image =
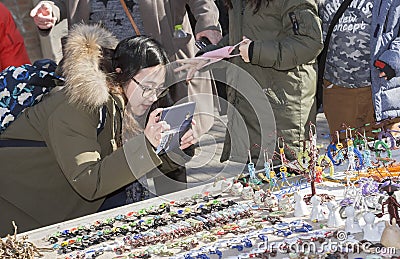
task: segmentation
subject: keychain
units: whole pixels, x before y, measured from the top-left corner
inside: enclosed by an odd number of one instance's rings
[[[287,172],[287,168],[284,163],[285,163],[286,159],[284,151],[284,141],[283,137],[279,137],[278,140],[278,145],[280,157],[281,163],[281,167],[280,165],[279,171],[282,173],[280,174],[285,173]],[[279,144],[281,143],[282,145]]]
[[[350,171],[354,171],[355,169],[355,156],[354,151],[353,142],[351,138],[352,137],[351,133],[351,129],[349,128],[347,128],[346,131],[347,149],[347,157],[349,161],[349,164],[347,170]],[[348,137],[348,133],[349,131],[349,135]]]
[[[252,161],[251,156],[251,152],[249,148],[248,152],[249,160],[248,166],[248,170],[250,178],[250,182],[253,182],[254,181],[256,177],[255,174],[255,170],[254,163]]]
[[[263,151],[264,161],[264,169],[263,167],[264,175],[261,171],[258,175],[264,182],[270,183],[271,175],[270,177],[271,170],[273,170],[272,166],[271,168],[272,163],[272,159],[269,159],[268,154],[266,150]]]

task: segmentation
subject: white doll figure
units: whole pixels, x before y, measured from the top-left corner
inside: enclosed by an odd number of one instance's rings
[[[319,196],[315,195],[311,197],[310,201],[312,205],[312,207],[310,215],[310,220],[314,222],[317,222],[325,219],[324,215],[323,215],[321,203],[321,199]]]
[[[297,217],[302,217],[309,214],[310,213],[308,208],[306,204],[303,199],[303,196],[298,193],[298,191],[297,190],[294,194],[294,199],[295,203],[294,208],[294,216]]]
[[[233,184],[231,188],[231,193],[235,196],[240,196],[243,189],[243,185],[239,182],[237,182]]]
[[[255,191],[253,198],[254,202],[259,205],[261,205],[265,202],[264,201],[266,195],[265,191],[262,189],[258,189],[260,190]]]
[[[394,219],[393,217],[391,224],[390,223],[386,221],[385,223],[386,227],[383,231],[381,238],[380,243],[386,247],[393,247],[399,249],[400,249],[400,228],[397,226],[395,217]]]
[[[228,192],[232,186],[233,184],[232,180],[230,181],[229,181],[225,179],[224,178],[221,182],[221,192]]]
[[[275,195],[268,190],[267,189],[266,195],[264,200],[264,204],[267,208],[272,209],[276,208],[278,205],[278,201]]]
[[[365,225],[363,228],[363,239],[373,242],[379,242],[381,239],[382,232],[379,229],[377,224],[374,224],[375,219],[375,215],[373,213],[369,212],[366,212],[363,217],[366,224]]]
[[[248,185],[244,187],[243,188],[241,192],[241,196],[244,200],[248,200],[253,198],[254,194],[254,191],[252,187]]]
[[[338,205],[334,200],[330,200],[332,201],[327,202],[327,207],[329,211],[327,225],[329,227],[338,227],[343,225],[344,223],[340,216],[339,209],[338,211],[339,207]]]
[[[354,233],[358,233],[362,232],[362,230],[358,222],[355,217],[355,210],[353,206],[347,206],[345,209],[346,218],[345,225],[345,232]]]
[[[290,196],[284,195],[278,200],[278,210],[285,212],[288,212],[293,210],[293,207],[289,197]]]

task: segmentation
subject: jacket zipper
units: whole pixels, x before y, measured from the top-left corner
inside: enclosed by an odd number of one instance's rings
[[[375,29],[374,34],[374,38],[376,38],[379,32],[380,28],[381,25],[378,23]],[[382,3],[382,1],[380,1],[378,12],[378,18],[380,15]]]

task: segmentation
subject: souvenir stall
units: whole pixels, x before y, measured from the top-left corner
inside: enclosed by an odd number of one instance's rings
[[[32,256],[46,258],[274,258],[368,258],[391,258],[396,255],[400,257],[400,230],[396,223],[385,225],[384,221],[377,222],[375,214],[381,212],[381,207],[371,208],[373,201],[369,204],[364,196],[357,202],[366,208],[347,206],[344,202],[344,196],[352,192],[363,192],[365,185],[360,189],[354,186],[344,190],[342,184],[329,182],[318,184],[316,190],[318,194],[309,199],[303,199],[311,190],[306,181],[299,178],[275,194],[261,189],[254,192],[251,188],[234,179],[224,180],[122,207],[46,227],[3,239],[3,246],[8,243],[9,250],[31,250]],[[382,219],[389,220],[386,214]]]
[[[396,152],[391,152],[386,140],[376,145],[376,154],[369,157],[365,153],[368,142],[361,142],[354,146],[355,138],[349,136],[346,145],[335,144],[327,149],[327,153],[320,155],[316,145],[316,138],[312,128],[309,140],[304,141],[305,148],[296,161],[287,161],[284,156],[285,141],[279,138],[279,152],[275,155],[280,158],[280,165],[275,165],[266,153],[264,169],[256,171],[253,164],[248,164],[248,174],[243,174],[227,179],[216,179],[214,183],[206,184],[189,189],[61,223],[3,238],[0,254],[2,258],[88,258],[274,258],[400,258],[400,229],[398,188],[398,173],[400,168],[395,163]],[[296,171],[297,175],[289,175],[287,171]],[[379,151],[385,144],[388,148]]]

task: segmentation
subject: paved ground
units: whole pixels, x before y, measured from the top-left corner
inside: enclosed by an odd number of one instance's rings
[[[200,147],[196,151],[196,155],[187,165],[187,170],[189,187],[200,185],[206,183],[215,181],[216,178],[221,177],[231,177],[236,175],[243,170],[243,165],[232,162],[228,162],[220,163],[219,160],[222,150],[226,127],[225,127],[227,119],[226,116],[219,116],[217,112],[215,115],[215,124],[208,134],[201,136],[199,143]],[[323,113],[319,113],[317,116],[317,142],[321,150],[324,150],[329,141],[325,136],[329,132],[327,123]]]

